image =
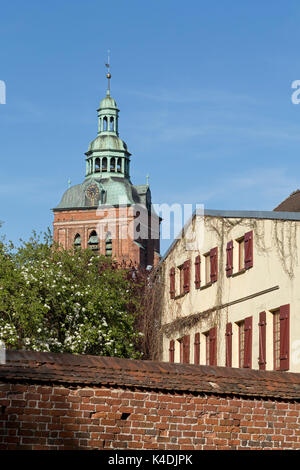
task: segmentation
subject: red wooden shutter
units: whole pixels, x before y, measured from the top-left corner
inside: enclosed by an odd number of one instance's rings
[[[214,327],[209,330],[209,352],[210,364],[208,365],[217,365],[217,352],[216,348],[217,344],[216,340],[217,338],[217,331],[216,327]]]
[[[258,326],[259,324],[259,369],[264,370],[265,370],[266,366],[266,312],[264,312],[266,311],[260,312]]]
[[[169,352],[169,362],[172,362],[173,364],[174,360],[175,345],[175,341],[173,340],[170,341]]]
[[[244,321],[244,363],[243,367],[247,368],[251,368],[252,364],[252,317],[247,317]]]
[[[251,232],[247,232],[244,237],[244,245],[245,255],[244,253],[245,259],[245,268],[247,269],[252,267],[253,265],[253,231],[249,231]]]
[[[280,307],[280,370],[289,370],[289,340],[290,332],[289,334],[290,326],[290,305],[288,304]]]
[[[232,275],[233,271],[233,242],[232,240],[227,243],[226,254],[226,276],[229,277]]]
[[[217,281],[218,271],[218,255],[218,251],[217,247],[210,250],[210,278],[212,283]]]
[[[196,364],[200,364],[200,333],[196,333],[195,335],[194,344],[194,363]]]
[[[190,361],[190,337],[191,336],[187,335],[183,337],[183,363],[189,363]]]
[[[226,367],[232,367],[232,323],[227,323],[226,327],[226,331],[225,335],[226,339]]]
[[[188,260],[184,262],[183,271],[184,269],[184,293],[188,293],[190,289],[190,260]]]
[[[173,300],[175,297],[175,269],[173,266],[170,270],[170,296]]]
[[[196,289],[200,287],[201,281],[200,273],[201,265],[201,259],[199,254],[195,259],[195,287]]]

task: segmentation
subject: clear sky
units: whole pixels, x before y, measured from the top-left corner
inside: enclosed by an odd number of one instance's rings
[[[0,106],[0,220],[5,222],[0,232],[16,242],[20,237],[27,239],[32,230],[43,231],[52,224],[53,216],[51,209],[58,204],[70,178],[73,185],[82,182],[85,174],[84,152],[97,133],[97,108],[106,91],[105,66],[107,49],[111,49],[111,93],[120,108],[119,132],[132,154],[131,173],[133,184],[144,184],[149,173],[153,200],[157,203],[202,203],[209,209],[271,210],[293,191],[300,187],[300,106],[291,103],[291,83],[300,78],[300,1],[258,0],[239,1],[165,0],[54,0],[50,2],[11,0],[0,5],[0,80],[6,81],[7,103]],[[162,252],[168,247],[169,241],[163,241]]]

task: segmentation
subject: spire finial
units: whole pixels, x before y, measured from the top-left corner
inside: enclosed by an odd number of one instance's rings
[[[146,176],[147,182],[148,187],[149,185],[149,174],[147,174]]]
[[[68,188],[72,187],[71,186],[71,180],[69,177],[68,182]]]
[[[107,68],[107,74],[106,76],[108,80],[108,84],[107,95],[111,94],[110,93],[110,81],[111,77],[110,68],[110,50],[108,50],[108,60],[106,64],[105,65]]]

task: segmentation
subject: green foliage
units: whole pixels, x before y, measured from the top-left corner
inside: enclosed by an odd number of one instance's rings
[[[136,320],[142,309],[140,299],[141,286],[137,280],[132,278],[128,269],[120,269],[110,259],[100,256],[95,256],[91,250],[76,250],[74,253],[55,248],[49,233],[45,235],[43,241],[35,232],[28,242],[22,242],[19,248],[0,241],[0,339],[10,348],[57,352],[63,352],[137,358],[141,356],[136,347],[141,334],[135,331]]]

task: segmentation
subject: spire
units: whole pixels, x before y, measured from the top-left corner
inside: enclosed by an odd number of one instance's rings
[[[106,64],[105,65],[107,68],[107,73],[106,78],[107,76],[108,81],[107,96],[110,96],[110,81],[111,77],[110,68],[110,50],[108,50],[108,60]]]
[[[86,178],[95,177],[102,179],[112,177],[130,180],[130,154],[124,141],[119,138],[118,124],[119,116],[119,110],[116,102],[110,94],[110,81],[111,77],[110,70],[110,51],[108,51],[108,60],[105,64],[108,70],[107,75],[108,83],[107,94],[101,101],[98,110],[98,135],[91,143],[86,154]]]
[[[108,80],[107,90],[106,97],[101,101],[100,106],[98,110],[98,135],[105,133],[118,136],[118,110],[116,101],[111,97],[110,92],[110,81],[111,77],[110,68],[110,50],[108,50],[108,59],[105,65],[107,68],[107,72],[106,76]]]

